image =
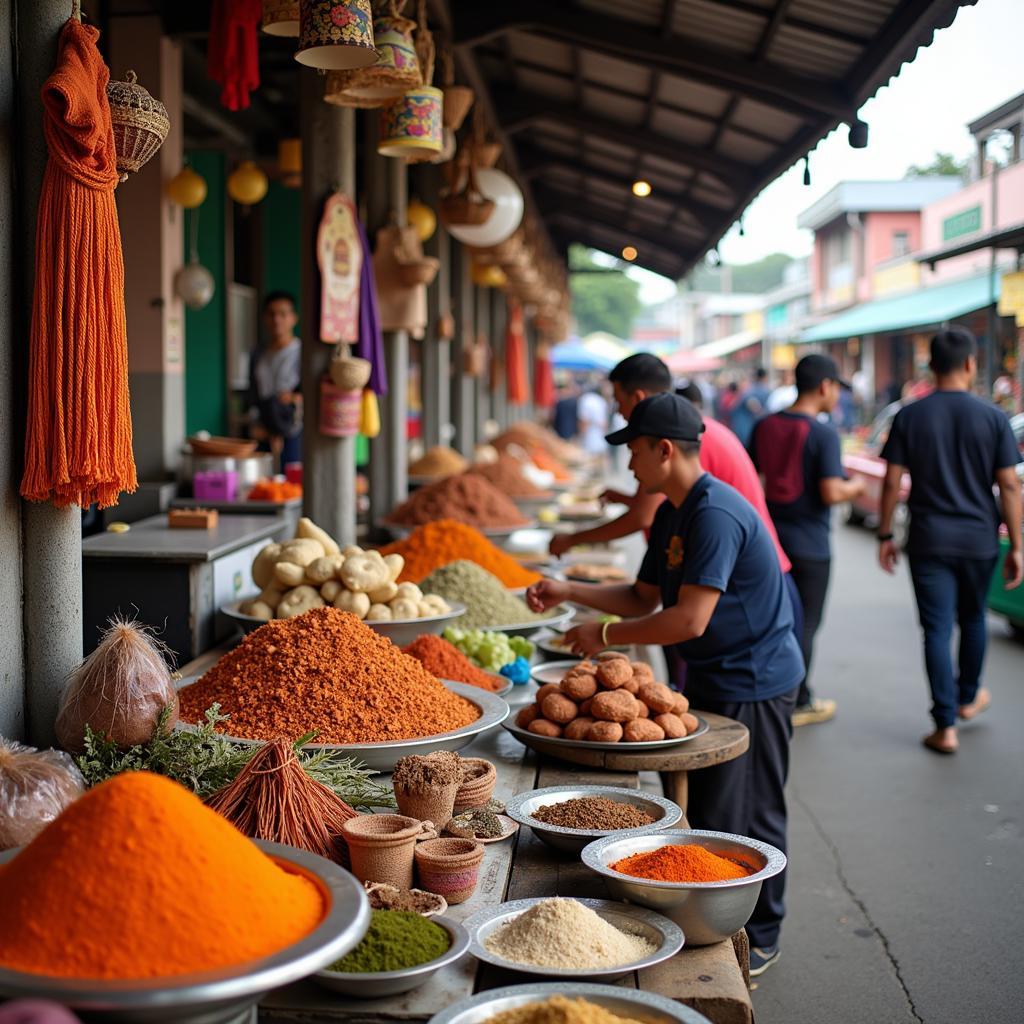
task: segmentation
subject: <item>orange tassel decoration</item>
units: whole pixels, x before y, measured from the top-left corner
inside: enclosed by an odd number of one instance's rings
[[[51,501],[57,506],[98,504],[102,508],[115,504],[120,493],[137,487],[129,400],[123,257],[114,193],[118,178],[113,130],[106,90],[109,74],[96,46],[99,31],[72,19],[62,29],[57,67],[43,87],[44,129],[49,155],[39,202],[36,238],[35,285],[30,346],[28,419],[22,497],[35,501]]]

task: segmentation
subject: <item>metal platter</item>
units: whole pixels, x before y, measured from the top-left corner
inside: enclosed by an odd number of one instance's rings
[[[344,744],[325,744],[309,743],[303,749],[309,751],[331,751],[356,758],[372,770],[389,773],[400,758],[411,755],[421,755],[440,750],[455,751],[462,749],[478,736],[495,728],[506,719],[510,711],[508,703],[496,694],[465,684],[442,680],[443,684],[452,692],[474,704],[481,713],[476,721],[455,731],[427,737],[378,743]],[[264,741],[240,738],[224,733],[227,739],[243,745],[255,745]],[[177,685],[178,690],[194,682],[200,677],[192,676],[181,680]],[[195,729],[193,724],[179,722],[176,729]]]
[[[132,981],[76,979],[32,974],[0,968],[0,993],[3,997],[48,999],[110,1024],[226,1024],[254,1005],[265,992],[308,976],[352,950],[365,935],[370,919],[369,903],[361,884],[348,872],[333,863],[308,852],[275,843],[253,840],[258,847],[289,871],[305,876],[320,889],[329,907],[321,924],[301,941],[260,960],[211,971],[171,977]],[[0,864],[18,853],[16,849],[0,853]]]
[[[533,983],[492,989],[458,1002],[430,1018],[428,1024],[483,1024],[500,1013],[534,1003],[543,1002],[555,996],[584,999],[619,1017],[651,1024],[711,1024],[706,1017],[681,1002],[649,992],[624,987],[581,982],[562,981],[550,983]]]
[[[478,959],[498,967],[524,974],[551,978],[582,979],[593,982],[611,982],[668,959],[680,951],[684,943],[684,934],[677,925],[658,913],[610,900],[578,898],[577,902],[589,908],[618,930],[647,939],[655,947],[654,951],[636,961],[612,967],[560,969],[510,961],[491,951],[486,945],[487,940],[495,931],[549,897],[510,901],[479,911],[464,922],[470,936],[469,952]]]
[[[544,737],[530,732],[516,725],[514,721],[503,721],[503,727],[525,745],[543,753],[551,753],[556,757],[559,750],[593,750],[626,752],[657,752],[671,749],[705,734],[710,728],[706,720],[697,714],[699,725],[696,731],[684,737],[652,741],[627,742],[623,741],[611,743],[605,742],[568,740],[563,738]]]
[[[576,613],[574,608],[566,604],[561,604],[550,610],[553,614],[537,620],[528,622],[498,625],[491,625],[479,627],[484,630],[502,632],[511,635],[528,637],[542,629],[557,629],[566,625],[572,620]],[[453,625],[460,629],[457,620]]]

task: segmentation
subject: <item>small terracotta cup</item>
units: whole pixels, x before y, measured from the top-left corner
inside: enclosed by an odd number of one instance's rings
[[[417,872],[422,887],[445,898],[450,905],[459,904],[470,898],[477,885],[480,867],[485,851],[482,844],[473,840],[454,838],[442,838],[423,842],[417,846],[414,853]]]
[[[468,777],[462,784],[455,797],[454,813],[459,813],[464,810],[485,805],[492,796],[496,785],[497,773],[495,765],[483,758],[463,758],[464,769]]]
[[[413,883],[414,849],[418,837],[424,833],[422,820],[397,814],[370,814],[357,816],[343,823],[342,832],[349,849],[352,873],[361,881],[383,882],[402,888],[411,888]]]
[[[430,821],[440,833],[452,818],[457,794],[461,783],[456,782],[446,786],[433,786],[422,792],[409,791],[399,785],[394,786],[395,797],[400,813],[422,821]]]

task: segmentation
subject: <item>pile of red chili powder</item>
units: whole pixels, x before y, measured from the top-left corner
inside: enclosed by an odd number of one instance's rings
[[[428,671],[439,678],[464,683],[494,692],[502,688],[504,683],[493,675],[477,667],[453,645],[439,636],[426,634],[418,637],[402,651],[421,662]]]
[[[435,735],[464,727],[479,718],[478,708],[445,688],[424,666],[350,614],[327,606],[287,620],[275,620],[254,631],[196,682],[179,691],[181,721],[200,723],[207,708],[216,702],[230,719],[221,726],[224,732],[243,738],[269,740],[280,736],[297,737],[316,730],[316,742],[337,744],[376,743]]]

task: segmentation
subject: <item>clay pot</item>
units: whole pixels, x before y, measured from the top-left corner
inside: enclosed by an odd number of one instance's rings
[[[343,836],[348,845],[353,873],[360,881],[384,882],[402,888],[411,888],[413,881],[414,849],[418,837],[423,834],[423,821],[399,814],[369,814],[356,817],[345,822],[342,827]]]
[[[445,787],[433,786],[422,792],[412,792],[399,785],[395,785],[394,790],[399,810],[402,814],[417,819],[421,822],[431,822],[439,833],[452,818],[456,795],[462,783],[456,782]]]
[[[483,758],[464,758],[463,762],[466,772],[474,771],[480,773],[464,782],[457,792],[455,799],[454,813],[458,814],[464,810],[485,805],[493,794],[497,779],[496,766]]]
[[[421,886],[429,891],[444,897],[450,905],[459,904],[470,898],[477,885],[480,865],[485,851],[481,843],[469,839],[443,838],[424,842],[415,848],[415,863]]]

